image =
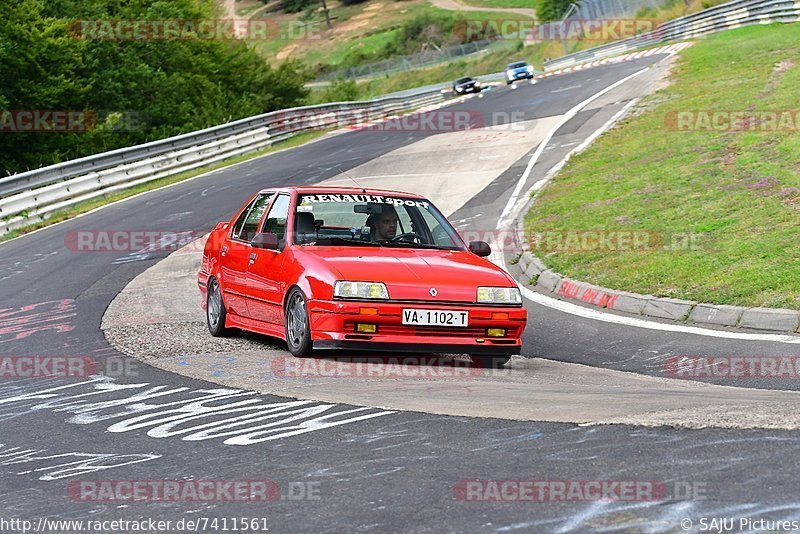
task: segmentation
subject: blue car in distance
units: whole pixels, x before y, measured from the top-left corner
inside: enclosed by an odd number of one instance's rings
[[[508,65],[505,75],[507,86],[518,80],[525,79],[531,80],[535,78],[535,74],[533,66],[528,65],[526,62],[515,62]]]

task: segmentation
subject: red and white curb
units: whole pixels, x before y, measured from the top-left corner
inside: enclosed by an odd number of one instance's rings
[[[539,76],[539,78],[544,78],[588,69],[603,65],[625,62],[661,54],[675,54],[693,45],[693,42],[684,42],[627,54],[606,59],[598,60],[553,71]]]

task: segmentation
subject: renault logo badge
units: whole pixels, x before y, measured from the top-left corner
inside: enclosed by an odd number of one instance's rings
[[[437,289],[433,287],[431,287],[429,292],[432,297],[436,297],[438,293]]]

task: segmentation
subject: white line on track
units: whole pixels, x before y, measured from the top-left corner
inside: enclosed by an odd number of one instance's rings
[[[623,316],[588,308],[547,296],[520,285],[521,292],[525,298],[540,305],[579,317],[638,328],[729,339],[775,342],[791,344],[800,344],[800,337],[788,335],[772,334],[755,334],[707,329],[676,324],[666,324],[633,317]],[[648,70],[646,68],[608,87],[571,109],[552,129],[539,146],[519,180],[496,226],[502,231],[508,227],[527,203],[530,195],[542,189],[549,181],[569,160],[572,156],[588,147],[595,139],[614,125],[640,99],[635,99],[627,104],[607,122],[567,155],[564,159],[550,169],[543,179],[539,180],[528,190],[523,198],[519,199],[522,188],[527,181],[534,166],[545,149],[560,128],[586,106],[601,96]],[[506,271],[505,259],[494,242],[492,260]]]
[[[753,341],[761,341],[778,342],[792,344],[800,344],[800,337],[776,334],[753,334],[738,332],[721,331],[675,324],[667,324],[654,322],[639,318],[616,315],[580,306],[569,302],[556,299],[533,291],[524,287],[520,287],[524,297],[538,304],[560,311],[589,319],[628,326],[653,330],[668,331],[712,337]]]
[[[498,228],[505,228],[512,221],[506,220],[517,202],[523,187],[527,181],[535,165],[547,146],[560,128],[564,126],[567,122],[577,115],[581,110],[594,101],[628,81],[648,71],[649,67],[641,70],[609,86],[570,109],[550,131],[544,139],[539,145],[536,151],[531,158],[524,172],[518,181],[514,190],[499,219]]]

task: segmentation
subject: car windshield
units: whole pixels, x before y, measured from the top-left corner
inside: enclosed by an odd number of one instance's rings
[[[323,193],[299,195],[296,203],[294,243],[303,246],[368,246],[452,250],[464,250],[464,245],[457,233],[441,213],[428,200],[395,195],[347,194]]]
[[[516,62],[518,63],[513,63],[508,66],[509,69],[514,69],[526,67],[528,65],[524,62]]]
[[[459,84],[463,84],[468,83],[472,81],[472,78],[468,77],[465,77],[460,79],[455,83]]]

